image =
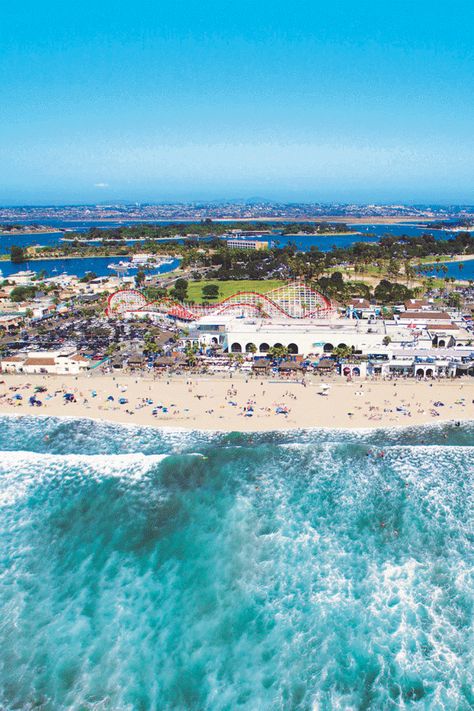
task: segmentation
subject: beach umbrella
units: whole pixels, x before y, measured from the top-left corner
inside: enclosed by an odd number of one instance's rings
[[[24,397],[20,394],[15,394],[13,397],[13,399],[18,400],[22,400],[23,398]]]
[[[114,397],[110,395],[110,396],[107,397],[107,401],[112,401],[110,402],[114,401]]]
[[[331,386],[328,384],[327,384],[324,383],[319,386],[321,390],[326,390],[330,389]]]

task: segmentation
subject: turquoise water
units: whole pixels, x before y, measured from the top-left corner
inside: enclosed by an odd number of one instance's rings
[[[0,709],[128,709],[321,709],[473,709],[473,525],[474,425],[370,432],[320,431],[257,435],[188,433],[26,417],[0,419]]]

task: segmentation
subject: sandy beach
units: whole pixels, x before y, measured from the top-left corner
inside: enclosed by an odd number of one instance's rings
[[[256,378],[202,376],[198,378],[174,377],[151,378],[128,376],[32,376],[3,374],[0,384],[0,414],[35,415],[62,417],[85,417],[104,421],[160,427],[233,431],[263,431],[317,427],[346,428],[366,428],[402,426],[440,422],[474,420],[474,381],[470,379],[433,382],[407,380],[389,381],[327,381],[328,388],[315,379],[306,383]],[[29,403],[32,397],[40,401],[41,405]]]

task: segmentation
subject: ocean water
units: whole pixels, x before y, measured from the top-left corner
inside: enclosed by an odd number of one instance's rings
[[[474,425],[352,432],[321,430],[253,435],[190,433],[108,425],[86,421],[5,417],[0,419],[0,709],[5,710],[42,710],[285,709],[331,710],[336,709],[473,709],[473,669],[473,532]]]

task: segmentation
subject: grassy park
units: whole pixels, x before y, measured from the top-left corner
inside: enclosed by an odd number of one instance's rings
[[[221,300],[233,295],[239,291],[252,291],[263,294],[284,284],[285,282],[278,280],[238,280],[220,281],[214,280],[204,281],[193,281],[189,282],[187,296],[189,300],[199,303],[203,302],[202,289],[207,285],[216,284],[219,288],[219,295],[217,300]]]

